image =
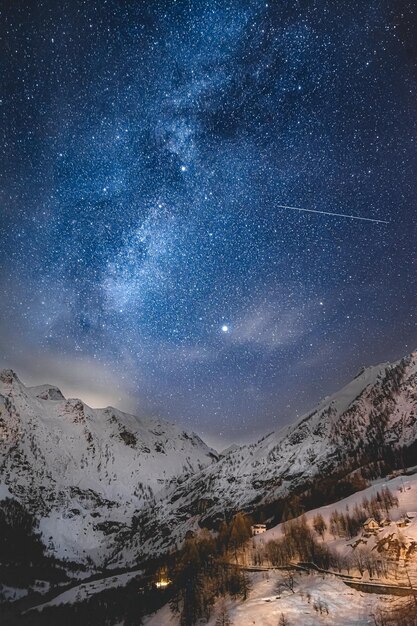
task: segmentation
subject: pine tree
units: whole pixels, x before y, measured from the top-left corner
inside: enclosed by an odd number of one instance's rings
[[[215,623],[215,626],[231,626],[232,622],[229,613],[224,599],[222,599],[220,604],[219,613]]]
[[[237,560],[237,549],[251,537],[251,526],[250,521],[243,513],[239,512],[234,517],[231,524],[230,531],[230,536],[229,540],[230,546],[234,551],[236,562]]]
[[[202,565],[197,542],[193,536],[185,541],[178,566],[178,574],[177,578],[179,585],[179,591],[177,596],[172,599],[171,608],[175,611],[179,611],[180,615],[180,622],[181,626],[193,626],[203,613],[203,591],[201,567]]]
[[[218,534],[218,538],[217,542],[221,553],[225,551],[227,552],[229,545],[229,530],[230,530],[226,522],[222,521],[220,525]]]
[[[314,517],[313,522],[313,527],[316,532],[320,535],[322,539],[324,538],[324,534],[327,528],[327,525],[322,515],[318,514]]]

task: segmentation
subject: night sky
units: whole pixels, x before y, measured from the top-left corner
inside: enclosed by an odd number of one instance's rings
[[[247,441],[287,423],[355,376],[360,366],[401,357],[416,347],[417,40],[415,3],[396,0],[227,1],[3,0],[1,14],[1,74],[2,158],[0,187],[1,217],[1,280],[0,321],[1,365],[14,368],[26,383],[57,383],[66,395],[79,396],[94,406],[110,404],[142,414],[154,413],[194,430],[219,448],[233,441]],[[278,204],[384,220],[389,224],[290,210]]]

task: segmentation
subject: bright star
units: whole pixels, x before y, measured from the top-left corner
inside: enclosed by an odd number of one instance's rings
[[[227,325],[223,325],[222,327],[222,331],[226,333],[227,331],[228,333],[229,327]]]

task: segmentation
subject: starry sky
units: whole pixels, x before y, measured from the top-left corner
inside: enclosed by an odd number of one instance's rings
[[[111,404],[126,410],[159,415],[195,431],[217,447],[256,438],[289,422],[352,378],[360,366],[401,357],[416,347],[417,62],[415,3],[398,0],[262,0],[65,0],[3,1],[1,9],[1,260],[0,341],[2,366],[13,367],[26,383],[57,383],[66,395],[79,396],[94,406]],[[372,222],[286,209],[284,205],[387,221]]]

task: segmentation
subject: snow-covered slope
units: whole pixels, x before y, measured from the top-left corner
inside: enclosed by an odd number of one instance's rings
[[[112,576],[89,582],[83,582],[59,594],[49,601],[36,605],[27,612],[38,611],[42,612],[46,608],[69,604],[81,603],[87,600],[93,596],[109,589],[115,589],[119,587],[125,587],[128,583],[136,578],[140,578],[143,573],[143,570],[136,570],[113,576]]]
[[[379,547],[388,550],[390,541],[396,541],[400,536],[403,547],[409,549],[411,545],[417,546],[417,474],[403,475],[377,480],[371,486],[337,502],[308,511],[303,517],[308,525],[313,529],[313,519],[320,514],[326,525],[321,540],[332,550],[346,556],[352,553],[352,549],[358,546],[367,546],[373,550]],[[354,511],[356,507],[360,507],[365,500],[369,501],[385,488],[388,488],[397,501],[387,515],[382,508],[381,517],[390,518],[373,533],[368,533],[361,527],[356,538],[341,538],[330,533],[331,523],[331,517],[334,512],[341,514]],[[253,544],[265,545],[268,541],[283,538],[283,524],[278,524],[264,533],[253,538]],[[398,584],[407,583],[406,572],[403,571],[403,582],[400,575],[396,572],[395,582]],[[417,563],[417,548],[406,555],[413,562]],[[414,516],[407,524],[402,523],[408,514],[413,512]],[[417,581],[417,569],[413,566],[410,570],[413,577]],[[396,555],[397,559],[401,556],[400,550]]]
[[[346,474],[373,461],[398,457],[400,451],[417,443],[417,352],[393,364],[386,363],[365,369],[343,389],[322,401],[316,408],[297,422],[265,437],[254,444],[231,448],[220,458],[197,437],[161,420],[135,417],[112,408],[92,409],[79,400],[65,400],[58,388],[49,386],[26,388],[9,369],[0,374],[0,482],[38,517],[44,540],[54,554],[72,559],[124,565],[135,563],[138,557],[164,550],[183,539],[187,531],[202,525],[211,525],[239,510],[254,512],[268,508],[268,513],[289,495],[300,492],[321,480],[343,470]]]
[[[178,486],[172,487],[166,498],[142,517],[141,524],[143,530],[139,542],[144,550],[143,540],[151,537],[149,548],[153,551],[157,545],[163,549],[173,538],[180,541],[188,530],[196,528],[198,523],[212,523],[223,518],[224,514],[244,510],[251,512],[275,502],[298,490],[304,489],[318,479],[331,475],[343,466],[350,471],[370,461],[383,459],[387,452],[409,446],[417,441],[417,351],[393,364],[385,363],[362,370],[352,382],[335,394],[325,399],[310,413],[302,417],[296,424],[271,434],[254,444],[232,449],[214,465],[207,467]]]
[[[294,593],[285,589],[277,591],[279,585],[285,577],[284,573],[277,571],[253,573],[249,574],[251,589],[247,600],[227,598],[225,605],[230,622],[221,621],[221,599],[217,602],[208,621],[206,626],[215,626],[219,623],[229,623],[238,626],[258,625],[263,626],[277,626],[281,624],[307,626],[367,626],[373,623],[377,608],[388,604],[386,598],[373,594],[365,594],[350,588],[335,577],[323,577],[315,575],[295,574]],[[180,626],[180,618],[172,612],[168,604],[155,614],[145,619],[144,624],[148,626]]]
[[[159,491],[163,490],[174,477],[190,475],[217,460],[217,454],[205,445],[197,435],[184,432],[176,426],[155,418],[142,418],[127,414],[110,407],[103,409],[93,409],[77,399],[65,399],[59,389],[53,386],[25,387],[12,370],[4,370],[0,375],[0,484],[38,516],[44,541],[57,556],[84,561],[88,556],[98,563],[102,560],[113,534],[130,525],[133,513],[146,505],[151,506]]]

